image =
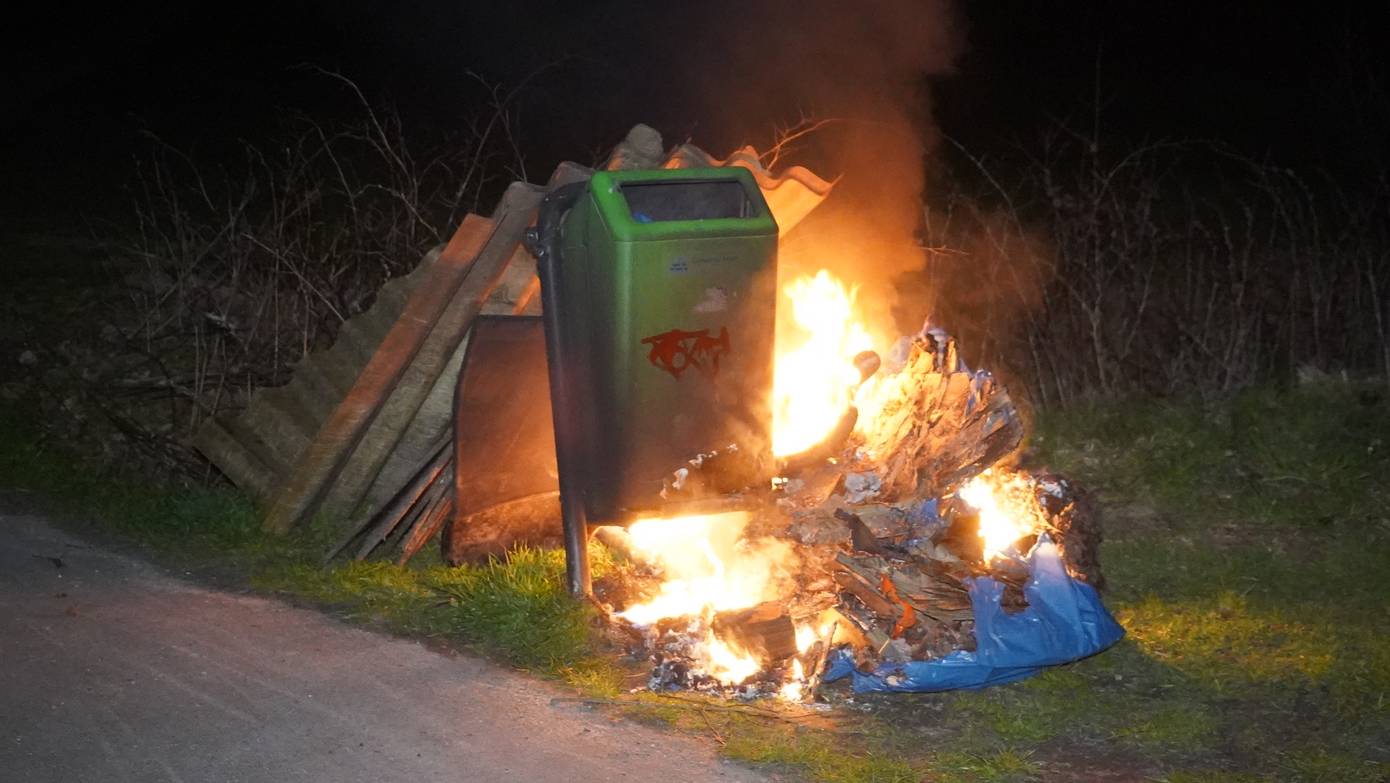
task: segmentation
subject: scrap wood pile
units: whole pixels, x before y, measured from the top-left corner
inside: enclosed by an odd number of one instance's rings
[[[780,479],[770,498],[756,498],[746,539],[772,538],[789,546],[777,598],[749,610],[665,619],[644,627],[628,621],[621,610],[653,592],[665,575],[632,549],[621,533],[607,531],[600,540],[639,561],[639,566],[596,583],[596,595],[610,610],[612,635],[633,657],[653,663],[648,687],[654,690],[692,689],[730,697],[751,698],[779,693],[798,699],[814,693],[833,651],[847,653],[862,672],[886,663],[937,660],[955,651],[975,649],[974,614],[968,585],[977,577],[989,577],[1004,586],[1000,602],[1006,613],[1026,609],[1027,553],[1043,536],[1055,543],[1070,576],[1098,588],[1104,583],[1097,556],[1101,535],[1098,516],[1086,493],[1059,475],[1002,468],[1022,440],[1023,425],[1004,388],[985,372],[971,372],[957,358],[953,339],[933,328],[902,345],[886,361],[890,391],[872,429],[857,433],[832,451],[835,458],[818,461]],[[982,510],[961,497],[972,480],[989,484],[994,501],[1025,530],[999,555],[987,558],[980,533]],[[761,664],[757,673],[734,685],[719,677],[709,649],[713,642],[751,653]],[[695,460],[681,470],[683,483],[699,483],[692,471],[718,468],[718,459]],[[798,645],[798,628],[814,639]]]
[[[395,495],[363,524],[352,528],[325,554],[325,560],[331,560],[351,547],[353,560],[363,560],[379,549],[394,554],[397,565],[403,565],[415,556],[440,530],[454,513],[454,453],[450,439],[440,437],[430,450],[431,456]]]
[[[589,178],[592,168],[562,161],[543,183],[512,182],[489,213],[465,215],[448,243],[429,252],[410,273],[383,284],[369,310],[343,321],[332,347],[305,355],[286,384],[253,390],[246,406],[204,421],[193,443],[219,472],[263,506],[265,529],[282,534],[318,520],[338,536],[328,559],[341,554],[407,560],[434,537],[447,539],[452,520],[471,522],[474,515],[496,529],[484,545],[442,539],[446,562],[478,562],[516,543],[546,545],[559,541],[559,522],[543,516],[557,506],[552,475],[548,496],[493,498],[503,505],[470,507],[453,493],[455,473],[469,478],[477,464],[457,458],[459,448],[468,453],[495,451],[498,443],[471,435],[454,443],[454,396],[461,365],[481,316],[534,316],[540,314],[536,260],[522,245],[542,197],[553,188]],[[739,167],[750,171],[783,233],[792,229],[824,200],[834,184],[797,165],[771,172],[762,165],[764,155],[748,146],[720,159],[692,144],[666,145],[657,130],[639,124],[609,153],[606,169],[663,169]],[[540,433],[517,428],[518,439],[535,439]],[[478,526],[462,524],[451,527],[464,532]]]
[[[1033,513],[1034,531],[1019,539],[1005,556],[983,561],[980,548],[979,513],[956,495],[906,508],[871,503],[854,511],[839,506],[833,513],[836,527],[815,516],[792,524],[792,536],[812,534],[819,539],[835,537],[828,567],[837,590],[835,607],[863,637],[853,651],[857,662],[867,669],[882,661],[897,662],[935,660],[955,650],[974,648],[972,603],[968,591],[969,579],[986,576],[1004,585],[1002,604],[1006,610],[1020,610],[1028,605],[1022,589],[1029,575],[1022,558],[1043,534],[1060,545],[1065,563],[1074,576],[1093,585],[1102,578],[1094,554],[1100,536],[1093,509],[1086,495],[1061,478],[1044,474],[1013,473],[1005,480],[1010,507]]]

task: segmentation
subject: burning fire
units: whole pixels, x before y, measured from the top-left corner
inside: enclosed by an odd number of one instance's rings
[[[710,676],[726,684],[737,685],[761,671],[766,662],[709,630],[709,621],[716,613],[752,607],[779,597],[780,578],[796,563],[788,545],[772,538],[753,542],[742,540],[749,518],[745,512],[637,521],[627,529],[634,549],[664,572],[658,595],[620,611],[617,615],[643,628],[663,619],[687,617],[703,618],[706,631],[701,657]],[[873,346],[870,336],[855,314],[855,291],[824,270],[795,279],[784,288],[790,312],[790,329],[779,329],[774,387],[773,452],[780,457],[812,448],[830,434],[851,405],[862,377],[852,358]],[[794,659],[780,694],[793,701],[803,700],[807,676],[802,662]],[[831,633],[832,628],[801,624],[796,629],[796,647],[803,654]]]
[[[856,289],[848,287],[823,268],[817,274],[797,277],[783,291],[790,306],[791,326],[778,331],[774,386],[773,452],[782,457],[809,449],[826,438],[853,403],[861,414],[856,429],[862,432],[871,427],[876,413],[882,408],[883,397],[893,395],[892,385],[877,377],[861,388],[861,375],[852,358],[862,351],[873,349],[873,342],[856,309]],[[1002,555],[1012,544],[1038,528],[1026,509],[1034,507],[1017,501],[1018,493],[1027,491],[1027,480],[1020,476],[1001,477],[988,470],[962,487],[959,496],[980,512],[980,530],[986,562]]]
[[[713,633],[709,632],[707,640],[708,662],[711,676],[726,684],[739,685],[762,669],[762,663],[754,657],[718,639]]]
[[[815,628],[810,623],[803,623],[796,626],[796,647],[799,655],[805,655],[817,641],[823,641],[829,645],[834,629],[832,625],[825,625]],[[778,693],[783,698],[790,701],[803,701],[806,697],[807,675],[800,659],[793,659],[790,673]]]
[[[796,454],[817,444],[831,432],[849,407],[860,380],[860,373],[853,363],[854,356],[873,347],[869,334],[855,314],[856,290],[846,286],[824,269],[814,275],[796,278],[784,288],[783,292],[790,305],[790,323],[778,330],[774,382],[773,451],[778,457]]]
[[[657,596],[646,602],[628,607],[619,615],[638,625],[649,625],[659,619],[699,615],[707,609],[716,612],[747,608],[777,597],[775,586],[777,573],[784,570],[792,556],[786,543],[769,539],[756,544],[739,541],[749,520],[745,511],[717,514],[641,520],[628,529],[635,549],[660,566],[666,577]]]
[[[800,701],[803,697],[803,690],[805,682],[805,675],[804,668],[799,659],[794,659],[791,675],[781,688],[780,695],[785,699],[792,701]]]
[[[639,626],[648,626],[661,619],[685,617],[711,618],[715,613],[752,607],[778,597],[780,581],[795,564],[789,545],[771,538],[753,542],[742,540],[749,518],[745,511],[664,519],[649,519],[636,522],[628,530],[634,549],[661,568],[665,577],[658,594],[649,601],[632,605],[617,615]],[[710,675],[727,684],[738,685],[762,669],[763,661],[707,630],[704,659]]]
[[[1031,488],[1026,478],[1021,474],[998,476],[991,470],[986,470],[960,488],[958,495],[979,512],[979,534],[983,541],[983,558],[986,562],[1002,556],[1015,542],[1040,529],[1041,520],[1031,518],[1037,513],[1034,504],[1022,502]]]
[[[754,608],[769,601],[785,601],[797,558],[789,544],[774,538],[746,540],[750,516],[741,512],[641,520],[627,528],[632,548],[639,558],[658,567],[661,579],[656,594],[617,613],[618,617],[658,634],[684,634],[689,656],[700,676],[734,687],[769,671],[769,665],[783,666],[778,693],[787,700],[802,701],[812,694],[821,675],[817,643],[829,645],[846,633],[838,623],[803,618],[794,623],[796,655],[770,661],[764,648],[744,649],[734,637],[721,613]],[[897,375],[876,376],[866,383],[854,358],[875,345],[856,306],[856,290],[823,270],[793,279],[783,290],[786,306],[778,329],[774,380],[772,443],[775,456],[792,456],[820,444],[842,422],[852,405],[858,410],[857,431],[871,432],[888,402],[911,391]],[[959,488],[957,496],[977,510],[984,563],[1005,556],[1018,541],[1046,526],[1027,475],[986,471]],[[687,624],[677,631],[661,620],[681,620]]]

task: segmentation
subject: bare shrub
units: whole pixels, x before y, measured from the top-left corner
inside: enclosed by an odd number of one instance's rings
[[[211,168],[151,135],[149,154],[139,162],[131,193],[133,225],[118,229],[120,251],[111,266],[121,294],[103,312],[110,352],[86,387],[116,429],[156,462],[187,474],[202,469],[187,443],[205,419],[242,405],[253,388],[287,383],[292,366],[309,352],[330,344],[342,322],[370,306],[381,283],[414,267],[429,248],[446,240],[455,222],[497,189],[499,169],[520,167],[506,106],[495,101],[494,114],[468,133],[419,158],[407,143],[399,115],[370,106],[353,83],[331,73],[361,100],[362,118],[330,127],[304,116],[289,116],[272,144],[243,144],[240,166]]]
[[[930,259],[922,279],[931,315],[952,328],[984,366],[1002,367],[1041,404],[1064,404],[1084,398],[1130,394],[1219,393],[1256,382],[1289,378],[1300,368],[1390,377],[1386,303],[1390,301],[1390,201],[1384,188],[1351,193],[1326,180],[1312,183],[1289,169],[1234,156],[1210,144],[1154,144],[1113,154],[1093,139],[1061,130],[1007,159],[985,160],[956,145],[954,187],[928,201],[924,214]]]

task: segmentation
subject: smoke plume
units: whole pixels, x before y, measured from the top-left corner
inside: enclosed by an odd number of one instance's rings
[[[787,238],[780,258],[784,269],[795,274],[825,267],[861,285],[860,295],[882,318],[877,331],[894,334],[889,312],[894,302],[894,277],[920,268],[925,261],[916,234],[921,218],[919,201],[925,183],[926,157],[936,141],[929,96],[929,79],[949,74],[965,43],[961,24],[950,0],[851,3],[827,0],[793,3],[765,1],[705,6],[691,47],[689,69],[681,69],[699,80],[701,121],[692,131],[697,141],[718,151],[706,134],[766,148],[779,128],[788,128],[803,119],[825,123],[790,148],[780,161],[801,163],[837,183],[830,199]]]

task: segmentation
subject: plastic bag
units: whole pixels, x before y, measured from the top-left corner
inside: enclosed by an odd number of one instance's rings
[[[1102,651],[1121,639],[1125,632],[1104,607],[1094,588],[1067,575],[1056,545],[1043,536],[1029,555],[1030,578],[1023,588],[1029,607],[1011,615],[1000,606],[1004,586],[987,576],[970,580],[969,590],[975,622],[976,650],[959,650],[935,660],[880,664],[871,674],[856,670],[851,656],[843,650],[835,653],[824,678],[828,682],[852,675],[854,692],[933,692],[960,689],[976,689],[1023,679],[1046,667],[1084,658]]]

